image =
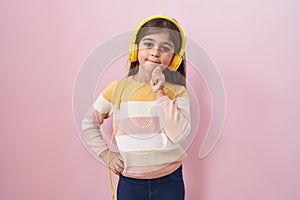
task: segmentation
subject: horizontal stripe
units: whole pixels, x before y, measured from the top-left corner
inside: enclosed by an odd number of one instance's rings
[[[149,134],[128,135],[121,135],[123,136],[116,135],[116,141],[118,145],[119,151],[143,151],[162,150],[172,150],[176,148],[180,147],[179,144],[175,144],[171,142],[167,136],[163,133],[159,134],[154,134],[149,133]]]
[[[120,106],[120,110],[118,110],[118,118],[121,119],[131,117],[159,116],[163,113],[160,112],[164,112],[164,108],[161,105],[154,101],[152,102],[142,102],[130,101],[128,102],[122,102]],[[180,98],[175,101],[175,103],[171,100],[170,104],[174,104],[177,106],[172,108],[174,108],[181,109],[188,113],[190,108],[189,105],[189,100],[185,98]]]
[[[135,134],[152,133],[158,133],[162,132],[162,127],[160,119],[157,117],[131,117],[133,118],[119,119],[117,122],[118,130],[118,134],[129,135]]]
[[[121,95],[121,100],[122,102],[127,101],[154,101],[155,97],[149,84],[141,83],[131,78],[133,77],[127,77],[119,81],[115,81],[108,85],[102,93],[104,97],[105,98],[110,102],[111,102],[120,98]],[[164,87],[164,91],[167,96],[171,99],[173,100],[179,97],[188,97],[188,94],[185,87],[183,86],[177,85],[167,82],[166,82]]]
[[[100,94],[93,105],[94,108],[101,113],[107,113],[111,114],[112,110],[112,105],[109,101],[104,98],[102,94]]]
[[[139,82],[134,80],[132,76],[124,79],[120,81],[116,88],[115,97],[119,96],[119,94],[122,94],[122,101],[148,101],[155,100],[155,97],[149,84]],[[167,96],[172,100],[178,97],[188,97],[188,94],[185,87],[183,86],[177,85],[167,82],[166,82],[164,86],[164,91]]]
[[[168,120],[164,125],[164,131],[168,136],[172,142],[176,143],[180,143],[181,142],[186,138],[190,131],[191,127],[191,125],[189,121],[183,118],[182,119],[180,122],[181,123],[176,122],[173,120]]]
[[[128,177],[135,178],[150,179],[162,177],[167,175],[173,172],[177,169],[179,168],[182,163],[180,162],[175,162],[173,163],[155,166],[139,167],[131,167],[125,168],[123,172],[122,173],[123,175]]]
[[[176,106],[184,110],[185,111],[189,112],[190,110],[190,102],[188,98],[182,97],[178,97],[177,99],[176,97],[175,104]]]
[[[116,80],[112,82],[102,91],[101,95],[102,93],[102,95],[108,102],[112,102],[113,95],[115,90],[116,90],[117,85],[119,85],[118,83],[120,82]]]
[[[181,148],[175,148],[177,149],[163,151],[163,150],[156,151],[142,152],[139,151],[135,152],[120,152],[124,161],[125,168],[135,166],[145,167],[146,166],[154,166],[166,164],[175,162],[179,162],[186,158],[187,156],[185,151]]]

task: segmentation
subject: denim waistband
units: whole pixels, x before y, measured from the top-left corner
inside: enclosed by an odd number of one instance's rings
[[[171,178],[178,177],[182,176],[182,165],[180,165],[180,167],[173,172],[169,174],[162,177],[151,179],[144,179],[134,178],[123,176],[121,173],[120,178],[126,179],[124,180],[129,180],[137,182],[144,183],[142,182],[148,183],[149,180],[154,181],[158,180],[163,182],[165,180],[169,180]]]

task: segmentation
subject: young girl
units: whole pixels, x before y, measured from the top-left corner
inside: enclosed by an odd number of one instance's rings
[[[137,27],[133,35],[129,55],[129,66],[128,75],[120,81],[114,81],[105,88],[95,102],[92,109],[88,112],[83,121],[83,137],[92,150],[108,165],[110,170],[119,176],[117,195],[117,200],[183,200],[185,192],[182,174],[182,162],[187,156],[180,144],[190,132],[189,101],[185,83],[186,62],[183,56],[186,39],[180,26],[174,19],[164,16],[152,16],[141,22]],[[99,128],[103,121],[112,115],[114,116],[114,129],[113,136],[116,140],[119,152],[111,152],[110,148],[104,140]]]

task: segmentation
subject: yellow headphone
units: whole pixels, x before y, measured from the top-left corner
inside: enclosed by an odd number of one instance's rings
[[[172,71],[176,71],[179,67],[183,59],[184,50],[187,38],[184,35],[184,33],[182,29],[178,23],[173,19],[169,17],[161,15],[156,15],[147,18],[141,22],[137,25],[132,37],[131,43],[129,49],[129,61],[132,62],[136,62],[138,58],[137,59],[138,49],[138,44],[136,44],[136,39],[137,35],[142,27],[143,26],[148,22],[154,19],[165,19],[173,23],[177,28],[178,29],[181,36],[181,42],[182,40],[181,47],[179,53],[174,55],[169,67]]]

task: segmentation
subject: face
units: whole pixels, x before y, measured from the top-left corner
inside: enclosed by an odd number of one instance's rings
[[[163,70],[169,66],[173,57],[175,49],[174,45],[170,38],[168,33],[164,31],[165,32],[160,32],[148,35],[142,38],[138,45],[139,46],[138,53],[138,58],[139,64],[143,66],[143,69],[147,71],[152,71],[155,67],[160,66],[162,70]]]

